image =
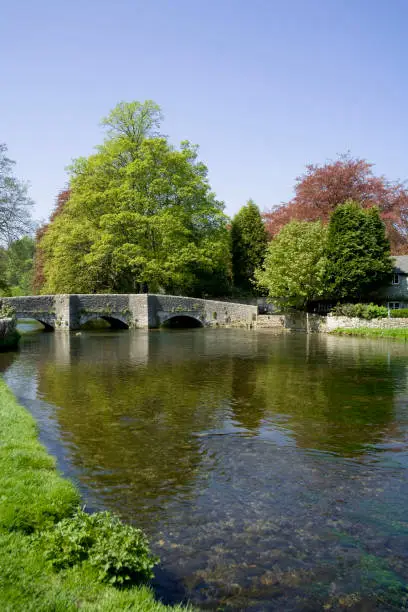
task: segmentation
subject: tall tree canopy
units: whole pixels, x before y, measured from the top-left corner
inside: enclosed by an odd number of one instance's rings
[[[337,207],[331,216],[328,227],[326,273],[326,295],[339,299],[359,299],[364,298],[372,291],[378,288],[387,281],[393,269],[389,242],[385,235],[385,227],[376,207],[364,209],[357,202],[349,201]]]
[[[7,249],[0,247],[0,290],[3,295],[10,295],[14,296],[23,295],[30,295],[32,291],[33,259],[34,253],[34,239],[30,236],[25,236],[12,242]]]
[[[330,215],[337,206],[348,200],[358,201],[364,207],[378,206],[381,216],[385,223],[392,254],[408,253],[408,191],[403,183],[387,181],[383,176],[374,176],[373,171],[373,165],[365,160],[346,156],[341,156],[338,160],[321,165],[308,165],[304,174],[296,179],[295,190],[295,197],[288,203],[275,207],[271,212],[264,214],[268,232],[271,237],[275,236],[285,224],[294,219],[308,221],[321,220],[328,223]]]
[[[129,103],[121,102],[101,121],[101,125],[107,127],[107,134],[108,138],[122,138],[126,139],[128,147],[132,145],[136,147],[140,145],[143,139],[148,138],[153,138],[159,136],[159,130],[162,118],[161,107],[151,100],[143,102],[134,101]]]
[[[32,201],[28,196],[28,189],[27,184],[15,177],[13,171],[14,162],[7,157],[7,149],[6,145],[0,143],[0,245],[7,245],[24,234],[32,231],[31,213]]]
[[[291,307],[302,309],[306,309],[309,302],[323,296],[325,291],[325,261],[327,228],[320,222],[291,221],[283,227],[276,237],[269,244],[263,269],[259,269],[254,273],[260,286],[265,289],[273,302],[279,304],[284,308]]]
[[[242,207],[232,220],[231,227],[232,263],[234,285],[244,291],[249,292],[255,291],[253,282],[255,269],[261,266],[265,258],[268,239],[264,223],[258,207],[253,200],[250,199],[245,206]]]
[[[40,240],[44,279],[43,292],[136,292],[140,290],[178,292],[197,294],[207,290],[207,281],[213,277],[226,279],[229,268],[228,232],[222,203],[217,201],[209,186],[206,166],[198,160],[198,148],[184,141],[179,150],[171,146],[165,137],[155,136],[159,125],[160,108],[152,102],[119,104],[102,123],[109,127],[107,138],[94,155],[76,160],[71,167],[70,192],[61,212],[52,220]]]
[[[45,284],[44,263],[44,254],[41,246],[41,242],[47,231],[50,225],[62,212],[69,199],[71,193],[69,187],[60,191],[57,196],[55,206],[50,216],[49,223],[45,223],[39,227],[37,229],[35,236],[35,247],[32,282],[32,288],[34,293],[40,293]]]

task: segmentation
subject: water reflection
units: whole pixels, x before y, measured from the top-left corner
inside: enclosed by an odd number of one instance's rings
[[[95,508],[111,508],[148,530],[167,570],[183,582],[187,595],[203,607],[231,609],[329,609],[382,609],[380,605],[398,607],[407,578],[408,527],[404,511],[408,502],[406,345],[389,342],[297,335],[279,335],[231,330],[196,330],[175,332],[112,332],[26,336],[14,363],[9,363],[6,378],[47,429],[47,443],[60,455],[64,468],[78,480],[86,500]]]

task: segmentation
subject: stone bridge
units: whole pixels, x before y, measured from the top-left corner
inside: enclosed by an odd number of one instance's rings
[[[64,294],[60,295],[48,295],[2,298],[0,302],[13,306],[19,319],[34,319],[40,322],[49,330],[76,330],[91,320],[101,318],[109,322],[112,327],[125,328],[157,328],[163,325],[183,327],[199,326],[204,327],[253,327],[257,317],[257,306],[243,304],[177,296],[149,294]]]

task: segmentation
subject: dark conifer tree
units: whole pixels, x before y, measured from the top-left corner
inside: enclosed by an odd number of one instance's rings
[[[379,215],[379,210],[375,207],[364,209],[357,202],[348,201],[337,207],[331,216],[328,229],[327,250],[327,290],[331,297],[343,300],[360,300],[379,287],[387,281],[393,269],[392,260],[390,256],[390,245],[385,233],[385,226]]]
[[[267,235],[264,223],[258,207],[253,200],[249,200],[246,205],[242,207],[232,220],[231,229],[233,279],[235,287],[246,292],[256,292],[253,283],[255,269],[260,268],[262,265],[266,254],[267,244]]]

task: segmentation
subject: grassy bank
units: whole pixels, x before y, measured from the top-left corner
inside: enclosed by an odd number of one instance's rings
[[[150,589],[144,586],[116,587],[101,581],[99,569],[86,560],[56,569],[47,555],[46,543],[53,539],[66,519],[73,516],[80,501],[78,493],[73,485],[57,473],[54,461],[38,441],[36,424],[30,414],[18,404],[0,376],[0,610],[5,611],[65,612],[73,610],[98,611],[136,610],[142,612],[187,609],[180,606],[170,608],[156,602]],[[70,555],[84,545],[77,532],[70,531],[69,548]]]
[[[408,328],[384,329],[379,329],[363,327],[358,328],[338,328],[329,333],[342,336],[350,336],[388,338],[395,338],[407,341],[408,337]]]

